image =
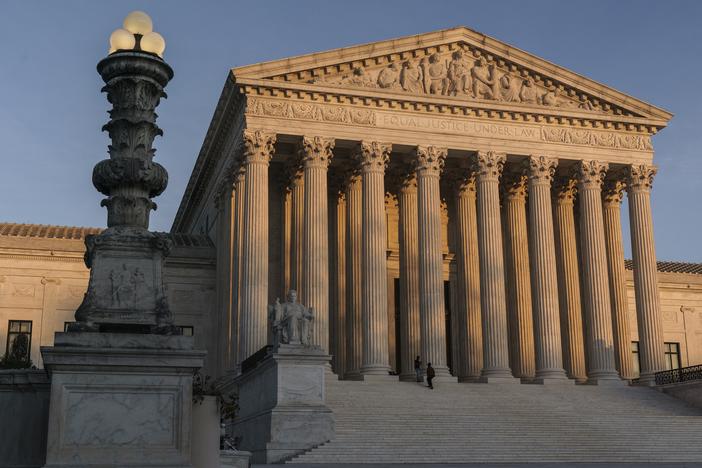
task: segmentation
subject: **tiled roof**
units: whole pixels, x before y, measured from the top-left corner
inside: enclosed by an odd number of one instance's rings
[[[19,237],[51,238],[60,239],[83,240],[87,234],[98,234],[103,230],[102,228],[86,227],[62,226],[34,224],[4,223],[0,223],[0,236]]]
[[[0,223],[0,236],[15,237],[21,237],[53,239],[83,240],[88,234],[98,234],[102,232],[104,228],[86,227],[62,226],[31,224],[9,223]],[[214,247],[213,243],[209,237],[204,235],[194,235],[183,233],[161,233],[171,237],[176,247]]]
[[[657,272],[672,273],[702,274],[702,263],[679,262],[673,261],[657,261]],[[625,262],[626,269],[633,270],[633,260],[627,259]]]

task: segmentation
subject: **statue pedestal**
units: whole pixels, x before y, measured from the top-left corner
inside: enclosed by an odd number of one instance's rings
[[[251,463],[275,463],[310,449],[331,439],[334,433],[334,418],[332,412],[325,404],[325,370],[331,358],[319,348],[294,345],[281,344],[264,356],[255,355],[251,358],[258,358],[258,362],[243,362],[243,373],[234,380],[238,390],[240,411],[234,422],[233,437],[240,437],[239,448],[252,453]]]
[[[51,386],[46,467],[149,467],[190,467],[190,445],[193,372],[202,366],[205,352],[194,350],[192,337],[142,334],[113,333],[56,333],[54,347],[41,347],[44,364],[51,377]]]

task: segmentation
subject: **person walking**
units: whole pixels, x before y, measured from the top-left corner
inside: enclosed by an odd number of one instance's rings
[[[433,367],[432,368],[431,363],[427,363],[427,367],[426,372],[428,387],[431,389],[433,389],[432,379],[435,377],[435,371]]]
[[[414,368],[416,376],[416,380],[417,382],[421,382],[423,381],[421,369],[421,361],[420,356],[416,356],[416,358],[414,361]]]

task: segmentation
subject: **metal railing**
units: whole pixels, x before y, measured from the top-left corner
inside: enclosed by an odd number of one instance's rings
[[[688,367],[658,372],[655,375],[655,379],[656,385],[661,385],[698,380],[702,380],[702,365],[697,365]]]

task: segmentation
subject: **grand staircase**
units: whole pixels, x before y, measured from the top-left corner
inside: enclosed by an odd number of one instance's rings
[[[440,382],[431,390],[420,384],[391,381],[378,382],[332,381],[327,379],[327,403],[333,409],[336,419],[336,435],[333,440],[292,459],[287,463],[440,463],[617,462],[639,463],[648,462],[702,462],[702,411],[652,389],[621,384],[613,386],[565,385],[476,384]]]

